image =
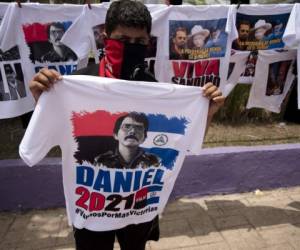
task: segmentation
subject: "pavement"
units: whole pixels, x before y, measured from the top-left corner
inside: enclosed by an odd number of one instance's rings
[[[256,190],[256,192],[237,194],[209,196],[194,198],[180,198],[169,203],[161,217],[161,238],[159,242],[150,241],[147,245],[147,250],[161,250],[166,249],[179,250],[233,250],[238,249],[245,250],[264,249],[281,250],[300,249],[300,186],[288,188],[284,188],[265,191]],[[67,224],[67,220],[64,207],[44,210],[31,210],[24,212],[0,212],[0,250],[74,250],[74,241],[71,228]],[[117,242],[114,249],[119,249]]]

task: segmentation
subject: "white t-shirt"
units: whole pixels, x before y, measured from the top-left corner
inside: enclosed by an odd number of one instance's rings
[[[234,22],[235,7],[226,5],[204,6],[185,6],[171,6],[162,13],[159,13],[159,17],[152,29],[152,34],[158,38],[156,63],[155,68],[156,77],[159,81],[170,82],[181,85],[202,86],[208,82],[212,82],[223,90],[226,83],[230,56],[231,41],[237,37]]]
[[[295,3],[289,19],[285,32],[283,36],[283,40],[288,48],[295,49],[297,49],[297,58],[298,62],[299,62],[300,54],[300,25],[299,27],[300,19],[300,3]],[[298,109],[300,109],[300,90],[299,77],[298,78]],[[300,69],[300,63],[298,63],[297,64],[297,69],[298,75],[299,75]]]
[[[25,85],[24,81],[23,70],[21,64],[21,60],[18,46],[15,46],[15,44],[13,41],[9,50],[0,51],[0,112],[0,119],[6,118],[10,118],[18,116],[30,111],[34,108],[34,102],[32,97],[29,93],[28,89]],[[0,3],[0,17],[1,23],[8,7],[8,3]]]
[[[105,231],[121,228],[129,224],[134,224],[149,221],[163,211],[188,149],[192,154],[198,154],[201,148],[205,131],[208,108],[208,99],[202,96],[202,90],[194,87],[186,87],[162,83],[134,82],[90,76],[65,76],[63,80],[54,86],[52,91],[43,93],[38,102],[19,149],[20,156],[29,165],[33,165],[40,161],[53,146],[59,145],[62,150],[63,182],[69,224],[79,228],[85,228],[95,231]],[[127,148],[134,145],[140,146],[139,153],[126,164],[118,152],[125,152],[118,148]],[[131,112],[144,113],[142,117],[131,120],[117,120],[122,116]],[[126,158],[126,153],[121,155]],[[148,121],[148,126],[144,121]],[[145,140],[145,130],[147,135]]]
[[[296,60],[296,50],[282,51],[271,50],[269,51],[259,51],[256,69],[255,77],[251,88],[249,97],[247,105],[247,108],[258,107],[262,108],[278,113],[280,112],[280,108],[283,101],[290,88],[295,76],[292,74],[294,61]]]
[[[236,50],[253,51],[253,53],[249,58],[245,71],[241,76],[239,82],[244,83],[252,83],[255,76],[256,55],[254,51],[259,50],[266,50],[279,49],[284,47],[284,43],[282,41],[282,37],[293,6],[292,4],[270,4],[266,5],[242,5],[238,8],[236,16],[236,26],[240,37],[234,41],[233,40],[232,48]]]
[[[77,57],[75,53],[65,46],[62,46],[60,39],[64,32],[71,24],[74,19],[79,16],[82,10],[82,6],[78,5],[70,5],[64,4],[56,5],[32,3],[22,4],[22,8],[19,8],[17,3],[11,3],[3,20],[0,32],[0,48],[5,51],[18,44],[21,58],[21,62],[27,91],[29,94],[27,85],[33,77],[41,68],[46,67],[57,70],[63,75],[72,73],[72,71],[77,69]],[[34,103],[32,97],[32,108]]]

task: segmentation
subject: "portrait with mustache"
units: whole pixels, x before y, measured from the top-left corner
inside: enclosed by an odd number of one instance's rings
[[[145,114],[136,112],[132,112],[120,117],[116,120],[113,132],[113,137],[118,143],[117,147],[115,152],[109,151],[103,154],[101,154],[95,157],[94,165],[103,165],[109,168],[143,168],[147,168],[152,166],[156,167],[160,166],[160,159],[156,155],[149,153],[145,152],[140,146],[145,140],[147,136],[148,126],[148,120]]]
[[[60,22],[52,22],[47,28],[48,42],[52,45],[52,49],[46,52],[41,58],[41,62],[55,62],[76,61],[77,59],[77,55],[68,47],[64,45],[61,41],[62,38],[66,30],[64,25]]]

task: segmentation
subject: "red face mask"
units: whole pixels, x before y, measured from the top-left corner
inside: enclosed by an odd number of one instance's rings
[[[134,72],[137,67],[144,67],[145,62],[145,58],[147,46],[145,45],[138,44],[124,43],[118,40],[112,39],[105,39],[105,62],[103,59],[100,64],[100,70],[99,74],[102,76],[113,77],[120,79],[127,80],[131,80]],[[101,71],[101,67],[105,69],[105,75]]]

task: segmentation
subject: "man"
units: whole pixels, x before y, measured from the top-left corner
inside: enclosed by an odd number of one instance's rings
[[[102,58],[104,54],[104,40],[105,36],[104,34],[105,28],[104,24],[100,24],[93,27],[93,32],[96,45],[96,47],[98,51],[98,58]]]
[[[170,44],[170,59],[187,59],[187,55],[184,50],[186,49],[186,48],[188,33],[187,29],[184,27],[178,27],[175,31],[174,35],[173,36],[172,41]]]
[[[65,32],[65,28],[63,24],[59,22],[53,22],[48,26],[47,30],[48,40],[51,44],[52,45],[52,49],[42,56],[41,57],[41,61],[44,62],[63,62],[71,60],[75,61],[77,58],[76,54],[73,51],[63,44],[62,44],[60,40]]]
[[[245,20],[243,21],[241,21],[238,25],[238,37],[237,39],[233,41],[232,46],[233,49],[238,50],[246,50],[247,46],[247,44],[246,44],[249,39],[249,36],[251,27],[250,22],[249,22]]]
[[[6,76],[8,86],[10,95],[10,100],[15,100],[20,99],[26,97],[26,92],[24,82],[18,79],[17,76],[16,72],[15,72],[10,64],[5,64],[4,67],[4,69]]]
[[[128,80],[136,80],[138,75],[140,80],[145,79],[153,79],[143,69],[145,54],[149,40],[151,29],[151,15],[145,6],[139,2],[127,0],[114,1],[110,6],[107,13],[105,23],[105,51],[106,55],[101,60],[99,65],[92,65],[77,72],[79,74],[93,75],[107,77],[111,77]],[[74,234],[77,250],[89,250],[99,248],[103,250],[112,250],[116,235],[120,244],[122,250],[144,250],[147,240],[158,240],[159,236],[158,219],[158,215],[152,220],[144,223],[129,225],[124,228],[112,231],[96,232],[84,229],[78,229],[74,228]],[[38,73],[34,77],[30,83],[30,88],[33,95],[37,101],[42,92],[50,90],[53,86],[61,77],[57,71],[44,68]],[[208,124],[213,115],[224,103],[224,98],[218,88],[211,83],[207,83],[203,88],[203,95],[211,100],[208,118]],[[136,69],[140,69],[141,74],[136,74]]]
[[[132,113],[119,117],[116,122],[113,132],[114,132],[114,139],[118,141],[118,146],[115,152],[110,151],[106,153],[98,155],[95,159],[94,165],[103,165],[109,168],[129,168],[131,169],[139,167],[142,168],[147,168],[152,166],[157,167],[160,165],[160,161],[157,156],[146,152],[139,147],[145,140],[147,136],[148,124],[148,120],[146,116],[142,113],[130,112]]]

